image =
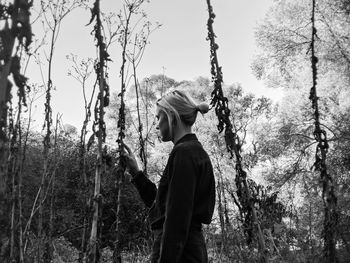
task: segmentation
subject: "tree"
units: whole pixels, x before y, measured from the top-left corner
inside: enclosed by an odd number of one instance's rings
[[[305,88],[305,83],[311,87],[310,97],[312,101],[313,111],[303,99],[303,113],[299,118],[289,122],[289,127],[284,125],[283,130],[286,146],[299,148],[299,152],[291,166],[287,175],[287,181],[295,176],[309,173],[304,164],[312,162],[312,150],[307,148],[316,144],[313,138],[313,125],[309,120],[315,109],[316,127],[316,138],[325,138],[317,136],[323,130],[335,134],[330,128],[332,125],[330,105],[338,112],[340,104],[329,103],[337,97],[332,90],[346,95],[348,91],[344,88],[349,82],[348,77],[349,73],[348,58],[349,47],[347,39],[349,35],[349,26],[346,5],[341,1],[325,1],[317,1],[314,11],[315,17],[314,24],[310,25],[310,16],[312,5],[306,2],[296,1],[283,1],[275,4],[275,8],[270,13],[257,31],[257,37],[263,51],[253,66],[257,75],[269,80],[275,86],[283,86],[289,89],[298,89],[306,98],[310,95],[301,90]],[[324,213],[326,220],[324,234],[333,233],[325,237],[325,249],[329,251],[331,246],[328,240],[335,240],[331,236],[337,231],[333,230],[328,231],[330,226],[336,222],[335,212],[328,213],[327,207],[335,207],[326,204]],[[322,151],[317,150],[316,161],[316,169],[321,167],[319,160],[325,160],[325,155],[318,155]],[[333,262],[335,257],[333,252],[326,252],[326,258]],[[330,143],[331,155],[337,152]],[[317,77],[317,88],[318,98],[315,97],[316,85],[316,75]],[[312,68],[309,61],[310,51],[312,55]],[[327,182],[323,190],[327,196]],[[306,123],[305,127],[298,127],[302,122]],[[279,81],[276,76],[282,77],[283,81]],[[328,138],[331,143],[335,137]],[[335,182],[338,175],[333,174]],[[335,192],[338,187],[334,185],[330,188],[335,187]],[[329,214],[333,215],[329,222]],[[330,197],[326,200],[336,200]],[[312,36],[310,32],[313,25]],[[322,178],[327,178],[323,174]],[[315,29],[317,27],[317,36]],[[317,127],[321,123],[321,127]]]

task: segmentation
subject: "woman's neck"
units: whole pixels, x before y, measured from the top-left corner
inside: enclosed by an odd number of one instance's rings
[[[192,132],[191,126],[179,125],[181,126],[175,126],[173,132],[174,132],[174,136],[172,140],[175,145],[179,139],[180,139],[187,134],[193,133]]]

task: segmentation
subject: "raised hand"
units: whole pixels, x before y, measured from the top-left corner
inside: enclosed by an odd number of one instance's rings
[[[124,150],[122,154],[122,155],[125,159],[126,166],[132,176],[135,176],[140,170],[135,156],[131,150],[129,146],[128,146],[124,143],[123,142]]]

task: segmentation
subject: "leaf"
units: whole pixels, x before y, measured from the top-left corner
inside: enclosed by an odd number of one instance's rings
[[[97,15],[98,9],[97,2],[99,1],[95,1],[93,8],[91,10],[91,18],[88,24],[86,25],[90,25],[93,21]]]
[[[95,133],[93,133],[90,137],[87,144],[87,151],[89,151],[91,146],[92,146],[95,141]]]

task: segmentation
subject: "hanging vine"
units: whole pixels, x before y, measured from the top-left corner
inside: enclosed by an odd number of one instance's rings
[[[32,40],[32,34],[29,20],[30,14],[30,10],[32,3],[28,1],[15,0],[13,4],[5,5],[7,4],[0,4],[0,21],[4,21],[4,25],[0,32],[0,59],[1,63],[0,70],[0,104],[1,108],[0,123],[0,141],[6,141],[6,134],[5,130],[6,124],[7,108],[6,103],[11,100],[11,93],[12,83],[7,77],[12,74],[15,83],[19,90],[20,98],[25,104],[25,88],[26,79],[20,72],[20,59],[17,52],[22,45],[27,52]],[[16,48],[16,52],[14,56],[11,55]],[[15,40],[18,40],[17,46],[15,46]]]
[[[98,49],[98,60],[95,66],[95,71],[99,88],[99,92],[97,98],[94,110],[93,134],[89,141],[96,137],[98,141],[97,146],[97,160],[95,174],[95,184],[93,202],[93,214],[90,238],[87,256],[87,262],[94,263],[99,261],[100,253],[100,247],[101,215],[102,197],[100,192],[101,184],[101,178],[103,174],[103,169],[106,162],[106,147],[103,147],[106,136],[106,129],[104,119],[105,109],[103,109],[109,105],[109,86],[107,82],[108,77],[107,70],[107,62],[110,60],[106,45],[102,33],[102,27],[100,5],[100,1],[96,0],[92,9],[90,10],[92,15],[89,24],[96,20],[93,31],[96,42],[96,45]]]
[[[32,40],[32,36],[31,27],[29,22],[30,10],[32,3],[28,1],[21,1],[17,0],[12,4],[7,5],[3,4],[0,4],[0,21],[5,23],[0,32],[0,164],[0,189],[2,190],[5,185],[4,182],[4,166],[7,152],[6,147],[7,136],[6,133],[8,108],[7,104],[12,100],[11,93],[12,83],[8,78],[11,74],[15,84],[18,88],[18,95],[21,103],[26,104],[25,97],[27,85],[26,84],[27,78],[20,73],[20,58],[18,54],[19,47],[23,47],[27,52]],[[15,40],[18,40],[16,47],[15,45]],[[16,54],[12,55],[12,54],[14,49]]]
[[[26,106],[26,94],[30,91],[27,83],[27,79],[21,72],[21,67],[20,63],[23,51],[27,52],[32,40],[31,26],[29,20],[32,3],[28,1],[22,1],[16,0],[12,3],[4,4],[0,3],[0,21],[3,26],[0,31],[0,207],[2,207],[0,214],[0,227],[3,231],[0,235],[1,240],[0,255],[0,262],[9,260],[23,262],[23,241],[21,217],[22,213],[21,198],[21,179],[19,173],[19,169],[21,158],[21,120],[22,106]],[[17,92],[18,102],[16,120],[13,115],[11,90],[14,83],[18,88]],[[13,82],[8,79],[12,75]],[[8,218],[8,211],[11,211],[10,216]],[[9,127],[6,126],[9,119]],[[9,250],[9,254],[3,253]],[[9,242],[2,242],[7,239]]]
[[[261,262],[269,262],[268,252],[265,247],[265,243],[263,235],[254,205],[254,200],[252,199],[247,180],[247,175],[242,166],[241,143],[238,134],[233,131],[233,127],[230,118],[230,110],[228,106],[228,99],[224,96],[222,88],[223,78],[222,69],[219,65],[217,54],[218,46],[215,41],[216,36],[213,30],[213,24],[215,16],[210,0],[207,0],[207,2],[209,17],[207,23],[208,35],[207,39],[210,43],[210,59],[212,80],[214,84],[214,89],[211,95],[211,106],[215,107],[215,111],[219,122],[217,126],[220,134],[223,130],[227,149],[233,159],[234,155],[236,159],[235,171],[236,169],[236,176],[235,180],[237,189],[237,195],[241,204],[241,207],[244,214],[249,223],[250,228],[256,227],[258,234],[257,233],[261,260]]]
[[[315,12],[316,0],[312,0],[312,16],[311,14],[312,31],[310,47],[311,53],[312,81],[312,85],[309,98],[311,101],[314,112],[314,123],[315,127],[314,132],[314,137],[317,143],[315,157],[314,169],[320,173],[322,188],[322,196],[325,212],[323,235],[324,243],[324,261],[332,263],[338,262],[336,255],[336,237],[338,220],[337,203],[337,198],[334,192],[334,182],[327,170],[326,159],[329,146],[327,139],[327,135],[325,130],[321,128],[319,107],[318,106],[318,99],[316,85],[317,87],[317,67],[318,59],[315,53],[315,40],[317,36],[317,30],[315,26]]]

